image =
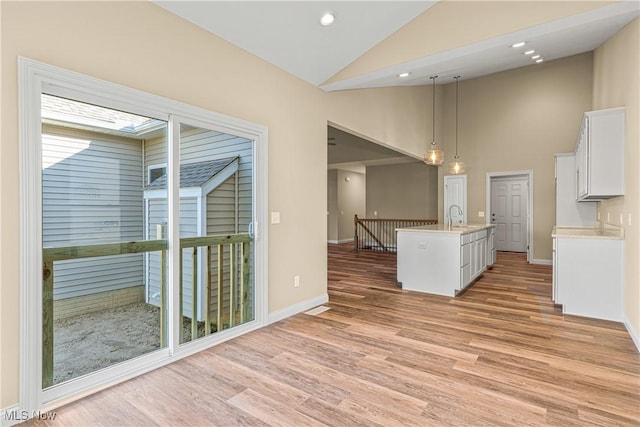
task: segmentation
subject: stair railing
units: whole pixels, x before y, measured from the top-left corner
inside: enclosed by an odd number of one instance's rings
[[[437,224],[437,219],[393,219],[371,218],[359,218],[356,214],[354,217],[354,250],[359,251],[364,250],[390,252],[396,253],[397,249],[396,229],[420,226],[424,225]]]

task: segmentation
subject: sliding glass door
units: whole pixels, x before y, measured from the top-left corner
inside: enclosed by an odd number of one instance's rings
[[[266,294],[263,283],[266,257],[266,240],[254,232],[258,227],[257,214],[266,219],[266,169],[258,166],[266,163],[266,128],[31,61],[21,59],[21,155],[24,161],[21,176],[23,189],[21,242],[23,303],[21,327],[25,340],[21,343],[23,390],[22,400],[29,411],[129,378],[263,325],[266,319]]]

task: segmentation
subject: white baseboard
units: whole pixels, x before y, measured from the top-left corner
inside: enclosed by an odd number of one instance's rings
[[[548,259],[533,259],[531,263],[531,264],[546,265],[552,265],[552,260]]]
[[[271,324],[286,318],[313,308],[328,302],[328,294],[326,293],[320,296],[304,301],[300,302],[284,308],[275,312],[269,314],[268,323]]]
[[[636,348],[640,353],[640,336],[636,330],[633,327],[629,321],[625,314],[623,314],[623,322],[636,347]]]
[[[12,426],[25,421],[31,417],[29,413],[25,411],[21,411],[19,403],[14,405],[6,408],[0,408],[0,427],[7,427]]]
[[[348,238],[350,239],[334,240],[328,240],[328,243],[331,244],[336,244],[349,243],[353,242],[354,239],[352,238]]]

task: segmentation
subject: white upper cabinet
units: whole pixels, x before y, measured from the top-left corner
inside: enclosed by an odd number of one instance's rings
[[[576,149],[576,168],[577,200],[598,200],[624,195],[624,151],[625,129],[625,107],[604,110],[594,111],[585,113],[582,122],[578,137]]]

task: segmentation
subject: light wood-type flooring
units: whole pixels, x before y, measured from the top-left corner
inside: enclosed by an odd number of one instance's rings
[[[622,324],[564,315],[551,302],[551,267],[527,264],[523,254],[499,253],[497,263],[462,296],[450,298],[403,291],[395,286],[395,255],[377,253],[354,253],[349,245],[329,245],[329,310],[317,315],[300,314],[57,409],[56,421],[30,423],[57,425],[151,425],[408,426],[566,426],[640,425],[640,356]]]

